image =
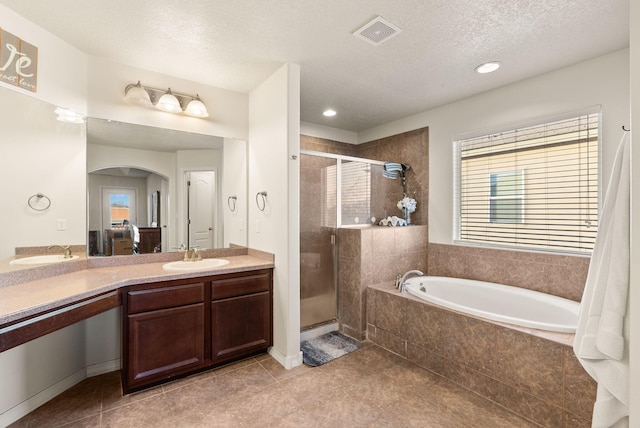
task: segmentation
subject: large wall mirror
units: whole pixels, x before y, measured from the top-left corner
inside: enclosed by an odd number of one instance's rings
[[[246,244],[247,145],[245,141],[92,118],[88,118],[86,124],[71,124],[58,121],[54,112],[57,106],[0,86],[0,125],[3,137],[0,141],[3,206],[0,219],[8,228],[0,248],[0,259],[14,256],[16,247],[33,247],[57,244],[86,245],[89,255],[123,254],[174,251],[182,246],[217,248]],[[117,232],[127,228],[132,231],[134,225],[140,235],[136,251],[125,249],[126,243],[112,241],[123,235]],[[34,210],[28,204],[29,197],[42,193],[51,200],[50,207],[43,211]]]
[[[237,219],[239,205],[245,205],[246,195],[246,142],[236,140],[229,140],[219,137],[93,118],[87,118],[88,252],[90,256],[104,256],[161,252],[197,247],[201,249],[222,248],[231,245],[246,245],[246,228]],[[241,203],[230,206],[224,202],[232,197]]]

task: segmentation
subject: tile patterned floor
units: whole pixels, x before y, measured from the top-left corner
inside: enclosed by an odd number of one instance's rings
[[[121,396],[119,371],[87,379],[52,400],[15,423],[10,427],[154,427],[373,427],[537,427],[498,406],[377,346],[372,345],[319,367],[302,366],[287,371],[268,355],[263,355],[127,396]]]

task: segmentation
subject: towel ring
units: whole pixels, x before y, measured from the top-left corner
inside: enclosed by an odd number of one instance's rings
[[[42,193],[38,193],[33,195],[28,199],[28,203],[29,207],[36,211],[44,211],[49,208],[51,204],[51,200],[47,196]],[[39,204],[44,204],[44,206],[38,207]]]
[[[266,207],[266,202],[267,192],[265,191],[261,191],[263,192],[258,192],[256,195],[256,203],[260,211],[264,211]],[[262,203],[260,201],[261,199]]]
[[[228,197],[228,206],[231,212],[235,212],[236,210],[236,208],[237,196],[233,195]]]

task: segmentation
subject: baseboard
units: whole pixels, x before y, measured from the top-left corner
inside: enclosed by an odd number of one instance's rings
[[[116,359],[109,361],[92,365],[79,370],[26,400],[1,414],[0,415],[0,427],[5,427],[15,422],[70,388],[87,378],[106,373],[120,369],[121,363],[120,359]]]
[[[286,356],[278,351],[273,347],[268,349],[268,353],[286,369],[291,369],[298,366],[302,365],[302,353],[300,350],[299,354],[292,356]]]
[[[115,359],[108,361],[91,365],[86,367],[86,376],[87,378],[115,371],[120,370],[121,366],[121,359]]]
[[[68,389],[72,387],[86,378],[86,371],[84,368],[63,379],[3,413],[0,416],[0,426],[5,427],[25,416],[34,410]]]

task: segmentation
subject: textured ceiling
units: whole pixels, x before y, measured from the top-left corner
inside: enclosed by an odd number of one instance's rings
[[[88,54],[214,86],[248,93],[285,62],[298,63],[301,68],[301,120],[351,131],[360,131],[542,73],[628,47],[629,43],[629,0],[272,0],[266,1],[244,0],[56,0],[0,0],[6,6]],[[351,34],[378,15],[400,28],[400,33],[381,45],[373,46]],[[500,60],[504,66],[497,72],[486,76],[474,73],[475,66],[490,60]],[[339,113],[334,118],[324,118],[321,113],[329,106]]]

